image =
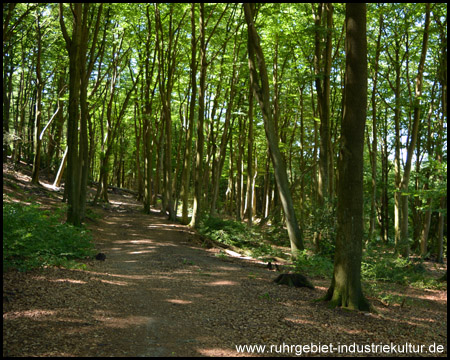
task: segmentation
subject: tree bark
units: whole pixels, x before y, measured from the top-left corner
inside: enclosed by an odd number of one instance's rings
[[[383,24],[383,15],[380,13],[379,24],[379,33],[377,39],[376,52],[374,61],[372,95],[371,101],[372,107],[372,148],[368,143],[370,156],[372,173],[371,186],[371,203],[368,240],[372,239],[375,226],[376,212],[376,188],[377,166],[377,153],[378,149],[377,134],[377,86],[378,74],[379,60],[381,49],[381,39]]]
[[[331,160],[330,116],[330,84],[332,41],[332,34],[331,34],[333,23],[332,18],[333,12],[333,8],[332,4],[319,3],[315,19],[316,32],[315,37],[315,47],[314,66],[316,79],[315,79],[318,102],[318,106],[320,119],[320,142],[319,165],[318,188],[318,196],[319,206],[323,206],[330,193],[329,188],[330,187],[329,180],[329,164]],[[326,29],[325,52],[323,56],[321,52],[321,44],[323,40],[321,34],[321,24],[324,19],[326,20]],[[320,59],[324,57],[325,61],[323,65],[323,73]],[[323,80],[320,79],[323,75]]]
[[[196,83],[197,69],[196,31],[195,20],[195,3],[191,3],[191,62],[190,66],[191,84],[191,92],[189,104],[189,111],[188,130],[186,140],[183,175],[182,178],[182,224],[188,224],[188,212],[189,190],[189,186],[191,175],[192,145],[196,97],[197,93],[197,81]]]
[[[341,131],[341,142],[338,166],[339,175],[338,184],[337,231],[333,279],[324,300],[329,300],[332,307],[339,306],[345,308],[365,311],[371,309],[362,292],[361,283],[361,269],[363,225],[363,154],[367,99],[367,51],[366,28],[366,4],[354,3],[347,3],[346,8],[346,69],[344,95],[344,110]]]
[[[73,5],[73,25],[72,38],[69,38],[65,25],[63,15],[63,5],[60,3],[60,24],[69,54],[69,101],[68,112],[69,114],[67,132],[67,140],[68,146],[66,180],[68,204],[67,217],[67,221],[76,226],[81,226],[81,222],[80,205],[79,201],[81,181],[80,172],[79,143],[78,129],[80,109],[79,110],[80,100],[80,81],[81,79],[80,68],[82,21],[82,4],[78,3]]]
[[[41,158],[41,138],[40,133],[42,114],[42,100],[43,82],[41,74],[41,64],[42,46],[41,39],[40,14],[38,14],[36,19],[37,37],[36,71],[36,96],[34,134],[34,152],[32,173],[32,177],[31,182],[35,184],[39,184],[40,156]]]
[[[402,178],[398,190],[400,212],[399,227],[395,230],[399,231],[398,238],[399,240],[396,249],[400,255],[406,258],[409,258],[410,248],[408,234],[408,189],[411,171],[412,159],[417,140],[420,120],[420,98],[422,94],[424,67],[428,42],[428,33],[430,22],[430,4],[426,2],[426,15],[421,54],[418,69],[418,73],[416,78],[414,108],[414,116],[413,123],[409,138],[411,139],[408,146],[407,157]]]
[[[265,131],[269,147],[279,194],[286,220],[286,224],[289,236],[291,247],[292,257],[296,258],[298,252],[304,249],[302,232],[298,224],[288,181],[287,176],[286,169],[282,155],[278,146],[278,139],[275,130],[275,125],[272,118],[270,102],[268,77],[263,53],[259,41],[254,22],[254,12],[253,5],[245,3],[244,6],[245,16],[248,27],[248,46],[250,78],[255,97],[259,104],[263,115]],[[255,61],[256,56],[257,62]]]
[[[192,217],[189,226],[195,228],[198,226],[202,209],[202,203],[203,161],[204,134],[203,130],[204,122],[206,74],[207,67],[206,54],[206,41],[205,26],[204,3],[200,3],[200,19],[199,23],[200,31],[200,41],[201,63],[200,79],[199,100],[199,107],[197,129],[196,160],[195,172],[196,172],[194,184],[194,200]]]

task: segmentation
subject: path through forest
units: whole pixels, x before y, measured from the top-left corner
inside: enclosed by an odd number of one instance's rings
[[[167,221],[167,217],[155,212],[149,215],[142,213],[140,205],[129,195],[111,195],[112,205],[110,209],[94,208],[102,217],[96,220],[90,218],[87,225],[92,230],[97,250],[106,253],[106,261],[90,260],[86,270],[46,269],[25,273],[10,272],[4,275],[3,355],[16,356],[238,356],[235,346],[248,344],[267,345],[265,356],[296,355],[285,350],[281,354],[268,352],[270,345],[350,344],[403,344],[407,342],[415,344],[447,344],[446,313],[446,291],[421,291],[395,285],[393,292],[406,295],[407,302],[402,305],[383,306],[378,300],[368,297],[380,313],[368,314],[327,308],[326,304],[311,301],[324,295],[330,280],[312,278],[316,290],[276,285],[272,280],[278,275],[257,262],[221,256],[217,248],[207,249],[200,246],[200,237],[187,227]],[[44,197],[43,203],[57,205],[59,200]]]

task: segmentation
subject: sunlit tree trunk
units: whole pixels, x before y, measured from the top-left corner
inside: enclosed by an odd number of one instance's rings
[[[43,82],[41,74],[41,58],[42,52],[41,35],[40,18],[40,14],[38,14],[36,19],[37,37],[36,71],[36,109],[35,113],[34,136],[34,153],[32,173],[32,177],[31,182],[35,184],[39,183],[39,171],[40,167],[41,147],[41,139],[40,135],[41,131],[42,107],[42,100]]]
[[[203,171],[203,158],[204,136],[203,128],[205,112],[205,101],[206,71],[207,67],[206,56],[206,43],[205,26],[204,7],[204,3],[200,3],[200,41],[201,63],[200,79],[199,100],[199,107],[197,129],[196,164],[195,169],[196,173],[194,185],[194,200],[192,217],[189,225],[194,228],[197,227],[200,219],[200,215],[202,211],[202,199],[203,195],[202,191]]]
[[[292,257],[296,258],[299,251],[304,249],[302,232],[298,224],[288,181],[285,164],[278,145],[278,140],[271,112],[269,90],[269,85],[266,67],[264,58],[254,23],[254,10],[251,4],[245,3],[244,6],[245,16],[248,27],[248,42],[249,64],[251,84],[256,98],[262,111],[266,136],[268,143],[275,174],[276,181],[281,202],[285,216],[287,229],[290,241]]]
[[[426,14],[425,25],[422,44],[422,49],[418,69],[418,73],[416,78],[414,108],[414,115],[412,127],[410,135],[410,142],[408,146],[407,156],[403,174],[397,194],[399,203],[399,226],[395,229],[400,233],[395,235],[398,240],[396,249],[399,254],[406,258],[409,258],[410,248],[408,234],[408,189],[411,171],[412,159],[417,140],[420,120],[420,98],[422,94],[424,68],[428,42],[428,32],[430,21],[430,4],[426,2]]]
[[[189,109],[188,132],[186,138],[186,143],[182,181],[182,224],[188,224],[188,207],[191,172],[192,148],[192,144],[194,124],[195,107],[197,91],[197,84],[196,80],[197,72],[197,60],[196,39],[195,12],[195,3],[191,3],[191,61],[190,66],[191,84],[191,88],[189,104]]]

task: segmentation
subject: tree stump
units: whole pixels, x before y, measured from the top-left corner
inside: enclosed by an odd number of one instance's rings
[[[291,274],[287,273],[289,274],[281,274],[273,281],[278,284],[287,285],[291,287],[293,286],[296,287],[306,287],[314,290],[314,286],[312,284],[304,275],[300,274]]]
[[[104,261],[106,259],[106,255],[103,253],[99,253],[95,256],[96,260]]]

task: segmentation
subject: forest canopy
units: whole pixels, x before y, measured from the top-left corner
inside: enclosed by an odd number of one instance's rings
[[[264,122],[264,112],[253,92],[249,67],[248,29],[242,4],[135,3],[91,4],[3,3],[3,162],[33,164],[33,182],[38,183],[40,175],[51,178],[56,188],[65,182],[69,221],[78,226],[84,219],[86,202],[108,202],[108,188],[112,186],[134,190],[148,213],[153,205],[174,218],[197,227],[201,219],[211,216],[229,217],[252,224],[284,224],[286,216],[272,157]],[[424,4],[367,4],[367,108],[363,156],[364,241],[392,245],[400,255],[407,257],[412,253],[443,259],[446,250],[447,160],[447,7],[446,3]],[[305,241],[318,252],[332,253],[334,248],[339,153],[344,104],[345,56],[345,4],[272,3],[256,5],[252,12],[255,31],[265,60],[268,82],[268,108],[275,128],[271,134],[277,142],[299,228]],[[85,190],[88,185],[98,189],[92,200]]]

